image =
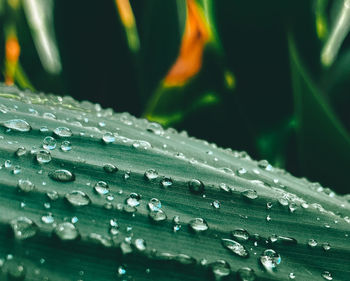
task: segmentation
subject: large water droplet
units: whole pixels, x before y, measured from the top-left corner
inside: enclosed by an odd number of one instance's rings
[[[31,129],[31,125],[30,127],[29,123],[24,120],[18,119],[14,119],[10,120],[3,122],[3,126],[9,129],[10,129],[21,132],[29,132]]]
[[[125,201],[128,206],[132,207],[136,207],[140,205],[141,195],[137,193],[131,193],[127,199],[125,200],[127,201]]]
[[[115,165],[108,163],[104,165],[103,168],[105,172],[110,173],[114,173],[118,171],[118,169]]]
[[[52,158],[51,159],[51,155],[50,151],[49,151],[45,149],[41,149],[37,152],[36,157],[36,159],[39,164],[45,164],[50,162]]]
[[[17,185],[20,190],[24,192],[29,192],[35,189],[35,186],[30,180],[26,179],[20,179],[19,181],[18,179],[18,183]]]
[[[16,156],[20,157],[25,155],[27,154],[27,150],[23,147],[19,147],[16,151],[16,153],[15,151]]]
[[[16,238],[21,240],[29,238],[35,236],[38,230],[38,227],[33,221],[26,217],[20,217],[11,221],[10,224]]]
[[[163,188],[167,188],[172,186],[173,184],[173,180],[170,178],[166,177],[162,179],[160,183]]]
[[[241,244],[233,240],[229,239],[222,239],[222,245],[233,253],[241,257],[245,258],[249,257],[249,253],[245,247]]]
[[[252,199],[252,200],[257,198],[258,196],[257,192],[255,190],[251,189],[247,189],[247,190],[242,191],[242,193],[241,193],[243,197],[250,199]]]
[[[71,192],[66,194],[65,197],[66,199],[71,205],[76,206],[85,206],[90,204],[91,202],[91,201],[87,194],[79,190],[74,190],[76,191],[71,191]]]
[[[151,132],[157,135],[163,135],[164,133],[164,131],[161,125],[157,123],[151,122],[153,123],[149,123],[147,127],[147,131]]]
[[[200,194],[204,192],[204,185],[200,180],[196,179],[193,179],[188,182],[188,186],[190,191],[191,192],[195,194]]]
[[[49,177],[54,180],[56,181],[63,182],[70,182],[75,180],[75,175],[71,172],[67,170],[63,169],[59,169],[54,171],[53,171],[49,173]]]
[[[158,172],[154,169],[149,169],[145,171],[144,176],[146,180],[150,181],[154,180],[158,178]]]
[[[260,257],[260,261],[266,270],[270,272],[276,269],[277,265],[280,264],[281,260],[281,258],[279,254],[273,250],[271,249],[266,249]]]
[[[104,195],[109,193],[109,187],[107,183],[103,181],[100,181],[96,183],[94,187],[94,191],[98,194],[100,195]]]
[[[233,231],[232,232],[232,236],[236,239],[242,241],[247,241],[250,237],[250,236],[247,230],[243,229],[237,229]]]
[[[57,142],[56,142],[55,138],[51,137],[52,136],[48,136],[44,138],[43,143],[43,148],[46,149],[50,150],[54,150],[56,147]]]
[[[53,133],[60,137],[70,137],[72,136],[72,132],[69,128],[65,127],[60,127],[56,128],[53,132],[55,132]]]
[[[189,226],[192,231],[197,232],[202,232],[208,230],[209,227],[208,226],[207,222],[202,218],[194,218],[196,219],[192,219],[189,223]]]
[[[146,250],[146,243],[144,239],[138,238],[137,240],[136,238],[134,244],[137,250],[142,251]]]
[[[248,267],[242,267],[244,268],[240,268],[237,272],[237,277],[238,281],[255,281],[256,279],[256,275],[253,269],[252,269]]]
[[[64,241],[68,241],[77,239],[79,237],[79,233],[75,226],[72,223],[68,222],[64,222],[62,223],[57,225],[55,229],[54,228],[54,233],[60,240]]]
[[[60,149],[64,152],[68,152],[68,151],[72,150],[72,146],[70,142],[68,140],[64,140],[61,144]]]
[[[309,239],[308,241],[308,245],[312,248],[316,247],[318,243],[317,242],[315,239]]]

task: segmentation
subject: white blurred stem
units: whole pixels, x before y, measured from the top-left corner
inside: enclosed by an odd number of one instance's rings
[[[335,59],[344,40],[350,30],[350,0],[345,0],[339,12],[332,30],[321,53],[321,60],[322,64],[328,67],[331,66]]]

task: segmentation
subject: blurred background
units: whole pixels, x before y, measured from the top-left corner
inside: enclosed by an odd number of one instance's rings
[[[247,151],[254,159],[267,159],[272,165],[286,169],[296,176],[304,176],[340,193],[349,193],[348,173],[350,169],[350,51],[350,0],[252,0],[248,1],[182,0],[106,0],[102,1],[30,0],[0,0],[0,80],[9,85],[14,84],[21,88],[72,96],[79,100],[89,100],[122,112],[127,111],[134,115],[158,122],[165,126],[187,131],[189,135],[215,142],[220,146]]]

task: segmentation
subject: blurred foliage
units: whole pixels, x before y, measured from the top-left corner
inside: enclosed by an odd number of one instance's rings
[[[347,176],[350,160],[350,38],[348,34],[350,27],[350,0],[273,0],[269,1],[159,0],[140,1],[124,0],[88,1],[20,0],[0,0],[0,79],[9,84],[15,83],[24,88],[68,94],[80,100],[90,100],[120,111],[126,111],[181,130],[187,130],[190,134],[216,143],[222,146],[245,150],[254,157],[267,159],[274,165],[286,168],[296,175],[318,180],[342,193],[348,193]]]

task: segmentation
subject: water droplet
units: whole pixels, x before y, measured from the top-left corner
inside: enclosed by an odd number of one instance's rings
[[[232,187],[231,189],[227,184],[223,183],[221,183],[220,182],[219,187],[222,191],[228,192],[232,191]]]
[[[146,250],[146,243],[144,239],[138,238],[137,240],[136,238],[134,244],[137,250],[142,251]]]
[[[243,193],[241,193],[243,197],[250,199],[252,199],[252,200],[257,198],[258,196],[257,192],[255,190],[251,189],[247,189],[243,191],[241,192]]]
[[[245,267],[238,269],[237,274],[238,281],[255,281],[256,279],[256,275],[253,269],[252,269],[248,267]]]
[[[49,177],[52,179],[56,181],[63,182],[70,182],[75,180],[75,175],[71,172],[67,170],[62,169],[58,169],[58,170],[53,171],[49,173]]]
[[[48,214],[41,217],[41,221],[45,223],[46,224],[52,224],[54,222],[54,218],[51,213]]]
[[[12,163],[11,160],[6,160],[4,163],[5,168],[11,168],[12,167]]]
[[[161,125],[157,123],[151,122],[153,123],[149,123],[147,127],[147,131],[151,132],[157,135],[163,135],[164,133],[164,131]]]
[[[111,238],[97,233],[90,233],[88,237],[88,240],[92,242],[97,244],[102,245],[102,246],[107,248],[112,247],[113,243]]]
[[[44,114],[43,112],[43,117],[49,119],[56,119],[56,117],[53,113],[49,112],[45,112]]]
[[[72,136],[72,132],[69,128],[65,127],[60,127],[56,128],[53,132],[55,132],[53,133],[60,137],[70,137]]]
[[[323,243],[322,246],[323,250],[325,251],[329,251],[331,248],[330,244],[326,242],[327,243]]]
[[[167,188],[172,186],[173,184],[173,180],[170,178],[166,177],[162,179],[160,183],[163,188]]]
[[[281,261],[281,258],[279,254],[273,250],[271,249],[266,249],[260,257],[260,261],[266,270],[270,272],[276,269],[277,265],[279,265]]]
[[[159,211],[150,211],[149,213],[149,217],[153,222],[158,223],[165,221],[167,219],[167,215],[165,213],[162,209],[157,210]]]
[[[219,209],[221,205],[221,204],[218,200],[214,200],[211,204],[215,209]]]
[[[238,240],[243,241],[247,241],[250,237],[250,236],[247,230],[243,229],[237,229],[233,231],[232,232],[232,237]]]
[[[289,202],[286,198],[279,198],[278,201],[280,204],[280,205],[284,206],[288,206]]]
[[[224,280],[225,277],[230,275],[231,273],[231,269],[229,263],[223,260],[218,260],[214,262],[209,264],[209,268],[210,268],[215,280],[216,281]]]
[[[333,280],[332,274],[328,271],[324,271],[321,275],[325,280]]]
[[[29,132],[31,129],[31,125],[30,127],[29,123],[24,120],[18,119],[14,119],[10,120],[3,122],[3,126],[9,129],[10,129],[21,132]]]
[[[38,230],[37,226],[33,221],[26,217],[20,217],[11,221],[10,224],[16,238],[21,240],[29,238],[35,236]]]
[[[229,239],[222,239],[222,245],[233,253],[241,257],[245,258],[249,257],[249,253],[245,247],[241,244],[233,240]]]
[[[262,160],[258,162],[258,166],[259,168],[264,169],[270,171],[273,169],[272,167],[267,160]]]
[[[288,206],[290,212],[293,213],[297,210],[298,206],[293,202],[289,204],[289,208]]]
[[[39,130],[41,133],[46,133],[50,130],[46,127],[48,126],[41,126]]]
[[[202,218],[194,218],[196,219],[192,219],[189,223],[189,226],[192,231],[197,232],[202,232],[208,230],[209,227],[208,226],[207,222]]]
[[[116,139],[113,133],[109,132],[107,132],[103,134],[102,139],[104,143],[109,144],[115,142]]]
[[[110,173],[114,173],[118,171],[118,169],[115,165],[108,163],[104,165],[103,168],[105,172]]]
[[[75,226],[72,223],[68,222],[64,222],[62,223],[57,225],[55,229],[54,228],[54,233],[60,240],[64,241],[68,241],[77,239],[79,237],[79,233]]]
[[[272,202],[267,202],[266,204],[266,208],[267,210],[271,209],[273,205]]]
[[[74,190],[76,191],[71,191],[71,192],[66,194],[65,197],[66,199],[71,205],[76,206],[85,206],[90,204],[91,202],[91,201],[87,194],[79,190]]]
[[[136,207],[140,205],[141,195],[137,193],[131,193],[127,199],[126,200],[126,204],[131,207]]]
[[[148,207],[150,211],[156,211],[160,210],[162,206],[160,200],[156,198],[151,198],[149,202],[148,203]]]
[[[289,275],[289,279],[293,280],[297,277],[296,276],[292,271]]]
[[[43,143],[43,147],[44,149],[53,150],[56,148],[56,143],[57,143],[55,139],[53,137],[49,136],[48,136],[44,138]]]
[[[15,165],[17,166],[14,166],[11,172],[12,172],[12,174],[16,175],[20,173],[21,171],[21,167],[19,165]]]
[[[314,239],[309,239],[308,241],[308,245],[312,248],[316,247],[318,244],[316,240]]]
[[[54,191],[55,190],[51,191],[48,191],[46,194],[49,199],[53,201],[57,200],[59,196],[57,192],[58,191]]]
[[[70,142],[68,140],[64,140],[61,144],[60,148],[63,152],[67,152],[72,150],[72,146]]]
[[[145,171],[144,176],[146,180],[150,181],[154,180],[158,178],[158,172],[154,169],[149,169]]]
[[[15,151],[16,156],[20,157],[26,155],[27,151],[24,147],[19,147],[16,151],[16,153]]]
[[[121,277],[125,275],[126,274],[126,270],[124,266],[119,266],[117,270],[118,276]]]
[[[24,192],[29,192],[35,189],[35,186],[30,180],[26,179],[20,179],[19,181],[18,179],[18,183],[17,185],[20,190]]]
[[[103,181],[100,181],[96,183],[94,187],[94,190],[97,194],[102,195],[107,195],[105,194],[109,193],[109,187],[107,183]]]
[[[37,160],[39,164],[45,164],[50,162],[52,158],[51,159],[51,155],[50,151],[49,151],[45,149],[42,149],[38,151],[36,155],[36,160]]]
[[[188,186],[190,191],[191,192],[195,194],[200,194],[204,192],[204,185],[200,180],[196,179],[193,179],[188,182]]]
[[[135,140],[132,145],[135,148],[141,148],[146,150],[150,148],[151,148],[151,144],[149,142],[142,140]]]

